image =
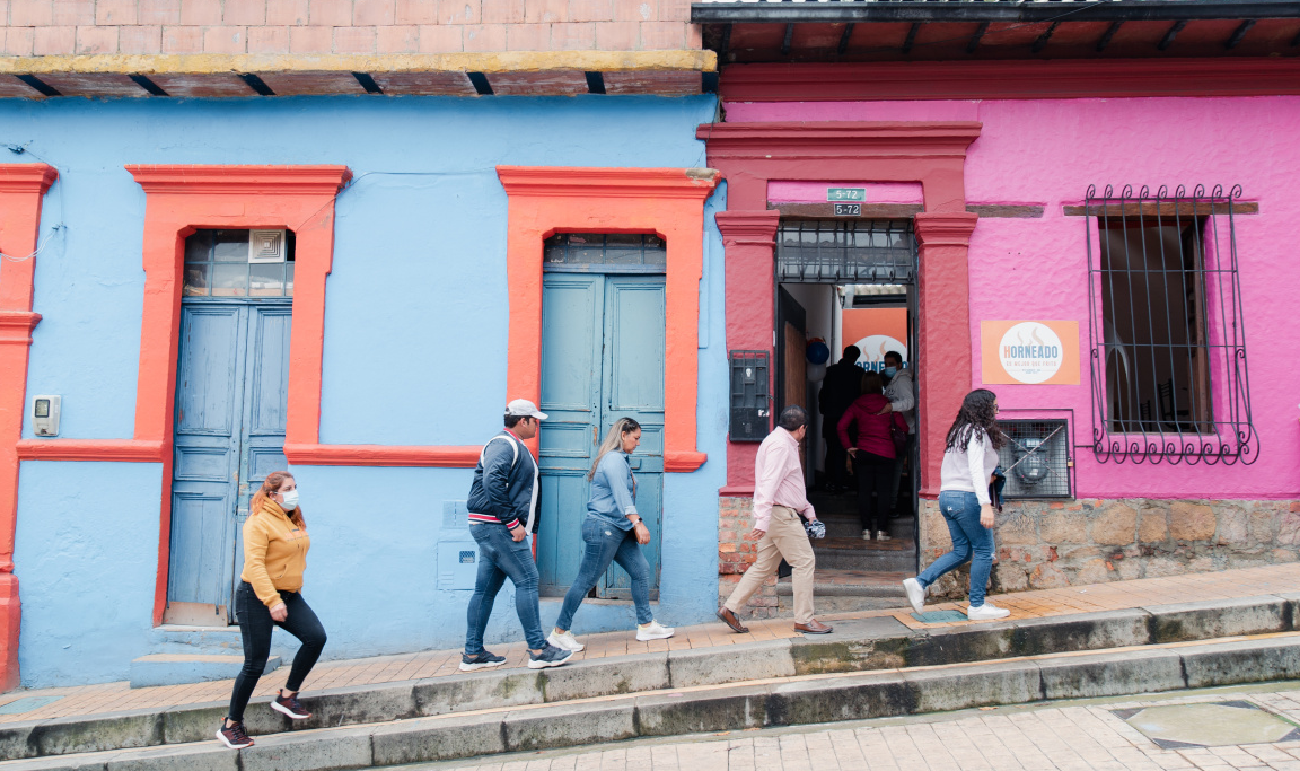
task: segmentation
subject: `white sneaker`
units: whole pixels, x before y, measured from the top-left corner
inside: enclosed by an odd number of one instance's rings
[[[653,620],[644,627],[638,626],[636,633],[636,639],[639,641],[646,641],[670,638],[674,636],[675,632],[674,628],[661,626],[657,621]]]
[[[891,541],[891,536],[883,531],[877,531],[876,536],[877,541],[880,542]]]
[[[968,619],[973,621],[994,620],[1008,616],[1010,611],[1006,609],[997,607],[987,602],[980,606],[969,606],[967,613]]]
[[[919,614],[923,612],[926,588],[914,577],[903,580],[902,584],[911,605],[915,612]]]
[[[551,635],[547,637],[547,642],[551,645],[561,649],[573,652],[579,652],[583,650],[585,646],[577,641],[571,631],[567,631],[563,633],[557,633],[553,631]]]
[[[861,530],[861,536],[862,540],[867,541],[871,540],[871,530]]]

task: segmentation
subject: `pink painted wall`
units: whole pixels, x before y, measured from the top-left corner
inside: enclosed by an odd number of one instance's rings
[[[1294,311],[1300,294],[1300,269],[1295,260],[1295,232],[1300,219],[1300,97],[1247,97],[1239,98],[1162,98],[955,102],[757,103],[728,105],[729,121],[912,120],[980,120],[984,125],[982,136],[969,149],[966,171],[968,203],[1036,203],[1047,207],[1042,219],[981,219],[972,237],[970,251],[971,322],[975,386],[981,385],[979,346],[980,320],[1078,320],[1082,332],[1083,374],[1080,386],[993,385],[1003,408],[1074,409],[1075,444],[1088,442],[1092,420],[1087,369],[1088,323],[1086,219],[1063,216],[1062,205],[1082,202],[1089,185],[1169,185],[1242,185],[1245,200],[1259,202],[1259,215],[1235,217],[1248,354],[1251,406],[1260,442],[1260,459],[1251,466],[1098,463],[1089,447],[1076,448],[1077,497],[1230,498],[1300,498],[1300,316]]]

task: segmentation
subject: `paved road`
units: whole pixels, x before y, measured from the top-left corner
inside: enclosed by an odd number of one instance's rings
[[[1163,749],[1121,717],[1142,707],[1230,702],[1244,718],[1269,721],[1269,712],[1300,725],[1300,686],[1269,684],[1248,689],[1236,688],[1201,691],[1172,697],[1060,703],[1026,708],[1009,707],[914,718],[731,733],[715,737],[601,745],[582,751],[503,756],[499,759],[402,767],[406,770],[472,771],[820,771],[868,769],[886,771],[1168,771],[1200,769],[1207,771],[1300,771],[1300,731],[1293,741]],[[1191,731],[1185,738],[1207,737],[1212,731],[1233,735],[1234,729],[1221,720],[1207,726],[1189,712],[1183,726]],[[1278,720],[1281,733],[1294,728]],[[1239,729],[1244,742],[1249,726]]]

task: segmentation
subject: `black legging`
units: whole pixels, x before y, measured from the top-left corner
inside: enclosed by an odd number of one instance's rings
[[[235,682],[231,698],[228,716],[231,721],[242,722],[245,709],[265,668],[270,652],[273,627],[278,625],[299,639],[302,644],[294,659],[286,687],[289,692],[297,692],[318,659],[326,642],[326,634],[316,614],[298,592],[279,591],[288,612],[285,622],[276,622],[272,619],[269,608],[257,597],[251,584],[244,581],[236,592],[236,610],[243,641],[244,665]]]
[[[860,450],[856,453],[855,464],[858,481],[858,501],[860,525],[863,531],[883,531],[885,523],[894,509],[897,486],[895,475],[895,459],[876,455]]]

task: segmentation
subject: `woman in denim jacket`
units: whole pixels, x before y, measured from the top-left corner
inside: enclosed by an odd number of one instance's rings
[[[673,637],[674,629],[662,626],[654,621],[649,601],[649,565],[639,546],[650,543],[650,532],[635,509],[635,483],[629,457],[641,441],[641,426],[631,418],[622,418],[616,421],[600,447],[588,477],[591,482],[587,516],[582,526],[582,535],[586,547],[577,577],[567,592],[553,632],[548,638],[550,645],[576,652],[584,649],[570,631],[573,616],[589,592],[612,562],[617,562],[631,577],[633,598],[638,624],[636,639],[642,641]]]

